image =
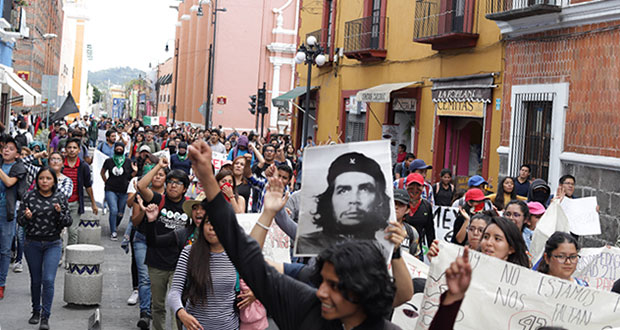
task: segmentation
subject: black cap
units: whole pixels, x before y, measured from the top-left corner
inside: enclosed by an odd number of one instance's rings
[[[399,202],[405,204],[409,204],[410,200],[409,195],[407,191],[403,189],[394,189],[394,194],[393,192],[394,200],[394,201]]]
[[[328,183],[332,183],[340,174],[348,172],[360,172],[365,173],[373,177],[378,185],[380,190],[384,190],[386,185],[384,175],[378,163],[372,159],[360,153],[354,152],[346,153],[335,159],[330,166],[327,179]]]

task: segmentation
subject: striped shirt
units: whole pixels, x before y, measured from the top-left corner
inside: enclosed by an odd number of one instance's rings
[[[225,252],[220,253],[211,253],[210,258],[210,269],[213,286],[213,293],[207,293],[206,304],[194,305],[187,301],[185,310],[197,320],[205,330],[234,330],[239,328],[239,318],[234,309],[235,299],[236,271],[232,263]],[[167,297],[167,304],[175,314],[179,309],[183,308],[181,300],[182,292],[188,275],[187,270],[187,266],[192,245],[184,247],[179,257],[176,268]]]
[[[41,168],[41,167],[34,163],[35,159],[34,155],[29,155],[29,156],[22,158],[22,163],[23,162],[27,170],[29,176],[32,177],[32,181],[29,177],[29,182],[31,184]],[[58,185],[57,190],[68,198],[72,196],[73,190],[73,181],[68,177],[63,175],[63,178],[58,177]]]
[[[72,193],[69,198],[68,202],[73,202],[77,201],[79,197],[78,188],[78,169],[80,164],[80,160],[78,157],[73,167],[70,166],[67,159],[65,159],[64,165],[63,174],[68,177],[73,181],[73,189]]]

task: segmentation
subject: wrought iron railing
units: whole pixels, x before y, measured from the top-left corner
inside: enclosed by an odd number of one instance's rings
[[[317,39],[317,44],[321,46],[324,50],[324,54],[330,54],[329,43],[328,45],[327,40],[324,40],[324,33],[325,29],[320,29],[306,34],[306,41],[309,36],[313,36]]]
[[[386,37],[388,24],[388,18],[379,16],[370,16],[357,19],[345,23],[344,50],[347,54],[348,53],[366,50],[386,50]]]
[[[453,33],[475,33],[474,16],[474,2],[469,0],[456,0],[452,2],[452,8],[442,11],[441,4],[443,0],[417,0],[415,8],[414,31],[414,39],[423,39]]]
[[[487,14],[493,14],[511,11],[521,9],[526,9],[538,6],[542,6],[561,7],[563,0],[487,0]]]

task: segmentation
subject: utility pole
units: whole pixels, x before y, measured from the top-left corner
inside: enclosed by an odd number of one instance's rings
[[[175,70],[175,78],[174,95],[172,111],[173,113],[173,120],[172,124],[175,125],[177,106],[177,96],[178,76],[178,72],[179,50],[179,39],[175,39],[175,55],[176,59]],[[169,118],[169,112],[167,116],[167,122]]]

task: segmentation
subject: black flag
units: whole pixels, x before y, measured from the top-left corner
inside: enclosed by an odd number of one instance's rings
[[[63,119],[66,116],[73,113],[78,113],[79,111],[74,99],[71,94],[71,92],[68,92],[68,95],[64,102],[58,111],[53,114],[52,115],[50,119],[52,122]]]

